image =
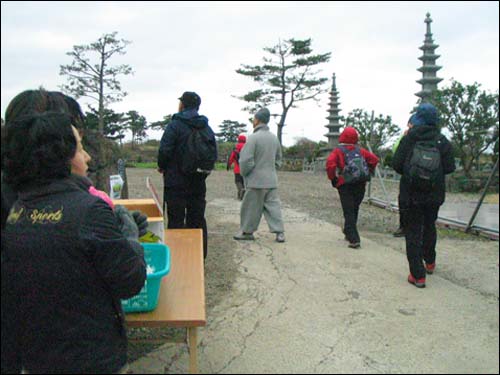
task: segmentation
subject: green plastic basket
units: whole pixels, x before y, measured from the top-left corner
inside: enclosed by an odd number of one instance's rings
[[[144,287],[141,290],[137,295],[129,299],[122,300],[122,306],[125,313],[138,312],[146,312],[154,310],[157,307],[162,276],[163,277],[168,274],[170,270],[170,250],[165,244],[155,243],[142,243],[144,250],[145,260],[149,271],[153,271],[152,273],[148,273]]]

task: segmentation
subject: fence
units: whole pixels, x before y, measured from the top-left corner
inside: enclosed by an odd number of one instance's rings
[[[492,239],[499,240],[499,224],[498,165],[498,161],[486,180],[482,178],[469,179],[464,176],[446,176],[446,202],[440,209],[437,223],[442,226],[451,227],[469,232],[474,232],[485,235]],[[393,171],[377,168],[376,175],[368,185],[367,201],[371,204],[394,211],[398,212],[399,176]],[[463,186],[475,187],[468,192],[463,190]]]
[[[445,203],[440,210],[438,220],[438,225],[459,229],[469,232],[471,231],[485,235],[492,239],[499,240],[499,211],[498,194],[499,190],[498,161],[490,173],[481,173],[471,179],[457,172],[446,177],[446,188],[447,194]],[[377,168],[375,175],[368,186],[366,200],[370,204],[396,212],[399,212],[398,203],[399,186],[400,176],[391,168]],[[304,173],[325,173],[325,167],[326,159],[322,158],[308,162],[304,160],[302,169]]]

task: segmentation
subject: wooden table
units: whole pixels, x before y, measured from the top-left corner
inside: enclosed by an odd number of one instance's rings
[[[197,327],[206,326],[204,271],[203,248],[203,235],[201,229],[174,229],[165,231],[165,242],[170,249],[171,257],[171,268],[169,274],[162,278],[158,305],[156,309],[150,312],[142,313],[130,313],[125,315],[126,322],[128,327],[183,327],[187,329],[187,341],[190,359],[189,369],[191,373],[198,373],[197,352]]]

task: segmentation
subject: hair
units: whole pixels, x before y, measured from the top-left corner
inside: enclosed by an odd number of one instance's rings
[[[57,112],[67,114],[70,118],[73,125],[78,128],[82,128],[85,117],[80,106],[74,98],[57,91],[49,91],[42,88],[35,90],[27,90],[22,92],[12,99],[7,108],[5,114],[5,120],[7,123],[15,121],[23,116],[30,115],[37,113],[52,112]]]
[[[6,135],[2,145],[1,160],[5,181],[15,189],[20,190],[30,186],[47,183],[68,177],[71,173],[71,160],[75,155],[77,144],[73,131],[71,118],[66,114],[54,112],[45,112],[47,113],[23,116],[14,121],[6,122]]]

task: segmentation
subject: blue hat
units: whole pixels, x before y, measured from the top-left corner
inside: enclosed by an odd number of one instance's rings
[[[423,103],[418,106],[415,114],[410,117],[409,121],[414,127],[423,125],[430,126],[437,126],[439,121],[439,115],[437,110],[435,106],[429,103]]]

